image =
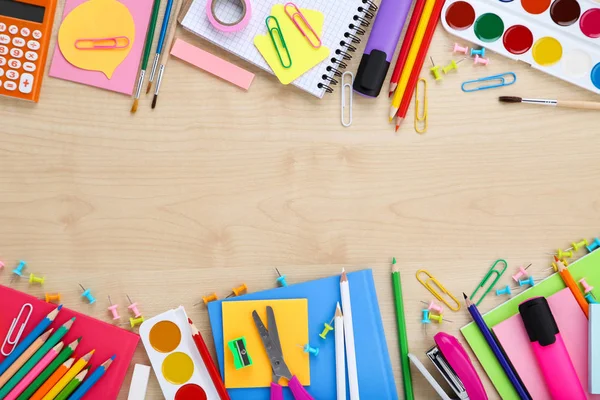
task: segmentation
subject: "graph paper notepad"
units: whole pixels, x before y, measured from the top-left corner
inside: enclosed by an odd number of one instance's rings
[[[323,13],[325,18],[322,39],[323,44],[331,49],[330,57],[295,80],[292,84],[321,99],[325,92],[332,92],[337,79],[342,73],[361,39],[360,36],[364,35],[377,8],[371,0],[299,0],[294,2],[299,8],[317,10]],[[180,21],[184,28],[272,74],[272,71],[253,43],[255,36],[267,34],[265,20],[269,15],[273,5],[282,3],[275,0],[251,0],[252,8],[252,17],[247,27],[240,31],[227,33],[219,31],[212,26],[206,14],[206,0],[186,0]],[[237,19],[239,10],[234,0],[219,0],[215,5],[215,13],[224,21]]]

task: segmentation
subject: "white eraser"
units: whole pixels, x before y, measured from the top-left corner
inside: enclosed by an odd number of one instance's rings
[[[150,367],[145,365],[140,364],[136,364],[134,370],[129,391],[128,400],[145,400],[146,393],[149,377],[150,371]]]

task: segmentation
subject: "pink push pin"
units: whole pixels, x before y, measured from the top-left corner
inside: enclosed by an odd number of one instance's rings
[[[583,278],[579,280],[579,281],[582,286],[584,290],[585,295],[586,294],[592,291],[594,288],[595,287],[591,286],[587,283],[585,278]]]
[[[108,307],[108,311],[112,313],[113,318],[111,319],[115,320],[119,320],[121,318],[118,312],[117,307],[118,309],[118,304],[113,305],[111,299],[109,295],[108,298],[110,306]]]
[[[462,47],[464,46],[461,46],[457,43],[455,43],[453,47],[453,52],[456,53],[461,53],[467,55],[469,50],[468,46]]]
[[[485,58],[478,56],[480,55],[475,55],[474,60],[474,64],[488,65],[489,61],[490,60]]]
[[[436,304],[433,300],[429,303],[428,303],[424,301],[420,301],[423,303],[428,305],[428,309],[429,311],[433,311],[439,314],[442,314],[443,312],[443,306]]]
[[[523,277],[527,276],[527,272],[526,271],[532,264],[530,263],[527,267],[523,268],[524,267],[519,267],[518,272],[514,275],[512,277],[513,280],[518,283],[520,278]]]
[[[128,295],[126,295],[130,304],[130,306],[128,306],[128,309],[134,314],[135,318],[139,318],[142,315],[138,308],[138,307],[137,303],[133,303]]]

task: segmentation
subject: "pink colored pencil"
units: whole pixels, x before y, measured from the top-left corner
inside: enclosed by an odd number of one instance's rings
[[[31,370],[13,389],[7,396],[4,400],[16,400],[17,398],[33,381],[58,355],[64,346],[64,342],[60,342],[50,350]]]

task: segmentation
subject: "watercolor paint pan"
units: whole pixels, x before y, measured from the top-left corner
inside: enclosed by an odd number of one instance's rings
[[[450,33],[468,41],[515,60],[525,62],[534,68],[600,95],[600,3],[572,0],[517,0],[508,1],[494,0],[448,0],[444,5],[441,18],[444,28]]]
[[[165,312],[147,320],[141,325],[139,331],[142,342],[148,355],[164,396],[168,400],[218,400],[219,396],[206,367],[197,349],[192,337],[187,315],[184,308],[181,306],[176,309]]]

